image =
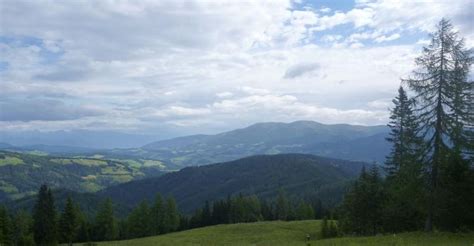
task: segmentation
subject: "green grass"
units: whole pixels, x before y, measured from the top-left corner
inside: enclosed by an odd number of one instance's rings
[[[15,165],[19,165],[24,164],[24,161],[21,159],[17,157],[11,156],[4,156],[4,158],[0,158],[0,166]]]
[[[108,246],[136,245],[140,246],[151,245],[254,245],[309,245],[313,246],[366,245],[453,245],[461,245],[472,246],[474,243],[474,233],[466,234],[440,233],[427,234],[418,232],[369,237],[348,237],[331,239],[317,240],[318,233],[320,226],[320,221],[310,220],[304,221],[283,222],[279,221],[271,222],[261,222],[242,224],[220,225],[196,229],[153,237],[130,240],[107,242],[100,243],[99,245]],[[307,233],[311,236],[311,240],[307,243],[306,238]]]

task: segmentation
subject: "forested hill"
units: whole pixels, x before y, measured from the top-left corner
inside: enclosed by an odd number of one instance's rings
[[[41,184],[48,184],[54,189],[60,188],[80,192],[94,192],[109,186],[147,177],[159,176],[166,171],[166,166],[161,162],[157,160],[151,160],[139,159],[135,160],[125,159],[104,159],[97,156],[88,158],[80,157],[69,157],[47,156],[14,152],[0,151],[0,202],[10,199],[16,199],[35,194]]]
[[[169,173],[160,177],[134,181],[105,189],[97,194],[103,197],[110,197],[118,203],[133,205],[145,199],[152,201],[156,193],[160,193],[165,196],[173,196],[176,200],[181,211],[188,213],[201,206],[207,200],[222,199],[230,195],[245,194],[255,194],[262,198],[274,198],[281,188],[292,198],[304,197],[318,198],[327,204],[333,204],[341,200],[343,192],[348,181],[355,177],[366,163],[340,160],[301,154],[280,154],[276,155],[253,156],[234,161],[197,167],[188,167],[174,173]]]
[[[370,162],[374,161],[383,162],[389,151],[389,146],[385,140],[388,130],[386,126],[363,126],[343,124],[327,125],[312,121],[297,121],[290,123],[258,123],[245,128],[213,135],[194,135],[151,143],[142,147],[142,154],[151,158],[161,159],[174,164],[183,166],[200,165],[233,160],[253,155],[289,153],[304,153],[341,159],[365,161]]]

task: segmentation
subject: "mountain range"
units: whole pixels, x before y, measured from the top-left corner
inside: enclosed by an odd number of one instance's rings
[[[57,155],[69,155],[95,156],[99,155],[109,159],[122,158],[135,158],[160,160],[167,165],[173,166],[173,170],[181,167],[200,165],[233,160],[253,155],[289,153],[303,153],[342,159],[372,162],[383,162],[387,153],[389,152],[390,146],[385,139],[388,134],[388,128],[384,126],[363,126],[343,124],[328,125],[310,121],[298,121],[290,123],[258,123],[245,128],[234,130],[213,135],[193,135],[152,142],[141,147],[135,148],[93,149],[93,145],[77,146],[55,146],[40,144],[17,147],[13,147],[6,144],[0,145],[1,149],[32,152],[37,151]]]

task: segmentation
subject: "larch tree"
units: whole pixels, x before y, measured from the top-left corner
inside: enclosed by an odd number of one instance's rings
[[[472,135],[472,105],[472,83],[468,83],[466,75],[472,63],[471,52],[464,47],[464,42],[453,29],[451,22],[443,18],[438,25],[437,31],[432,34],[430,44],[423,48],[422,54],[415,61],[417,66],[411,78],[404,80],[414,92],[417,105],[416,111],[423,131],[420,136],[426,141],[426,147],[423,152],[423,156],[426,161],[426,169],[429,182],[428,189],[427,217],[425,224],[425,231],[432,231],[437,209],[439,175],[440,169],[449,164],[450,158],[457,148],[460,154],[468,151],[472,144],[469,139]]]

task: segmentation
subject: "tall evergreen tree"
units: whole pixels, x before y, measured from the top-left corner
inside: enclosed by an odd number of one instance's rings
[[[210,206],[209,201],[206,201],[202,211],[202,224],[203,226],[207,226],[212,224],[212,214]]]
[[[149,236],[151,233],[151,223],[152,221],[150,215],[150,209],[147,202],[143,201],[132,211],[128,217],[127,222],[127,226],[128,236],[132,238]]]
[[[383,206],[385,198],[383,190],[381,178],[378,172],[378,168],[374,165],[367,173],[364,167],[359,178],[355,182],[351,189],[345,196],[342,206],[342,213],[340,216],[341,226],[344,231],[361,235],[374,235],[380,231],[382,224],[382,220]]]
[[[418,127],[417,119],[412,110],[413,104],[413,100],[409,100],[407,95],[402,86],[398,91],[398,95],[393,101],[394,107],[391,111],[390,123],[388,125],[391,130],[390,135],[387,139],[392,145],[392,149],[386,161],[385,166],[387,173],[386,185],[388,198],[385,208],[384,215],[385,216],[384,227],[390,231],[399,231],[414,230],[418,229],[422,214],[420,207],[421,199],[420,195],[423,191],[422,167],[421,152],[423,148],[423,140],[417,135]]]
[[[289,213],[290,207],[289,202],[284,191],[280,189],[276,203],[276,209],[275,214],[276,212],[276,218],[279,220],[287,220]]]
[[[70,197],[68,197],[66,201],[66,204],[64,209],[60,217],[59,224],[59,228],[58,232],[59,232],[60,241],[69,245],[73,245],[72,244],[76,237],[78,228],[78,220],[74,203]]]
[[[33,229],[35,243],[39,245],[57,245],[56,217],[56,213],[53,196],[51,191],[46,185],[42,185],[39,191],[37,200],[34,208],[33,219],[34,220]]]
[[[172,232],[177,230],[179,226],[179,214],[175,200],[171,197],[169,197],[166,202],[164,218],[164,233]]]
[[[152,207],[150,212],[151,222],[151,231],[152,235],[156,235],[160,234],[164,232],[164,220],[165,208],[163,204],[163,200],[160,194],[158,193],[155,198],[155,200]]]
[[[95,239],[99,241],[108,240],[115,240],[118,236],[118,227],[116,219],[114,215],[114,211],[112,201],[108,197],[101,205],[96,215],[95,221],[94,232]]]
[[[414,114],[412,109],[414,102],[408,99],[408,97],[403,87],[400,87],[398,91],[398,96],[393,101],[395,106],[391,111],[390,122],[388,125],[391,131],[389,136],[387,139],[393,146],[385,164],[389,179],[390,178],[399,174],[401,170],[417,163],[421,161],[419,157],[422,141],[417,135],[418,127],[418,122]]]
[[[13,232],[12,239],[13,245],[24,245],[22,246],[34,245],[34,241],[32,231],[33,220],[30,214],[23,210],[19,210],[14,217],[13,222]]]
[[[424,48],[421,56],[416,59],[417,68],[412,77],[405,80],[408,85],[416,94],[418,116],[423,130],[422,138],[426,140],[426,148],[424,152],[424,158],[427,162],[427,172],[429,180],[429,193],[425,226],[425,231],[433,231],[433,221],[437,211],[439,174],[443,167],[449,165],[449,158],[455,149],[460,149],[459,153],[472,151],[472,143],[468,141],[472,136],[472,85],[466,79],[464,75],[468,73],[472,60],[471,52],[464,47],[464,42],[453,29],[451,23],[444,19],[439,22],[437,31],[432,34],[430,44]]]

